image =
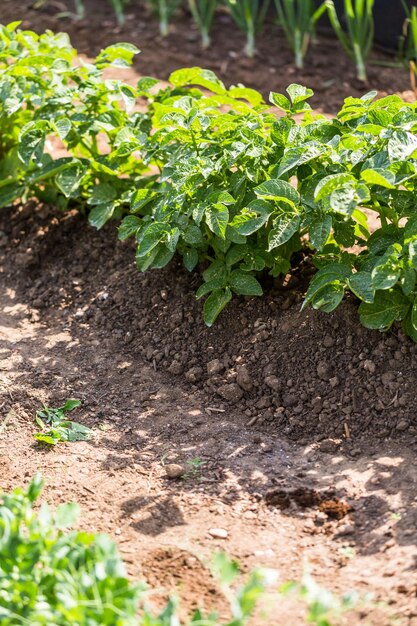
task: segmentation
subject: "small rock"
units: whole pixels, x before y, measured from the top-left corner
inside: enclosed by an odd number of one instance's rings
[[[332,388],[334,388],[338,386],[340,382],[338,377],[336,376],[331,378],[330,378],[329,382]]]
[[[281,387],[280,379],[278,377],[271,375],[265,377],[265,384],[269,387],[275,391],[279,391]]]
[[[344,536],[353,534],[355,530],[355,528],[353,524],[344,524],[338,528],[338,534]]]
[[[322,441],[321,441],[319,445],[319,448],[321,452],[327,453],[332,454],[330,453],[335,453],[338,449],[338,444],[334,441],[330,439],[326,439]]]
[[[239,386],[244,390],[249,392],[252,390],[253,386],[252,380],[248,369],[246,365],[243,364],[236,367],[236,381]]]
[[[320,379],[327,381],[331,378],[330,371],[330,369],[328,363],[324,361],[321,361],[317,366],[317,375],[318,375]]]
[[[327,335],[324,337],[323,344],[326,348],[330,348],[334,346],[335,342],[334,338],[329,335]]]
[[[166,476],[170,479],[176,479],[180,478],[184,475],[185,471],[183,467],[182,466],[178,464],[173,463],[165,466],[165,468]]]
[[[202,377],[203,373],[203,369],[199,366],[195,366],[186,372],[185,377],[188,382],[193,382],[191,383],[198,382]]]
[[[168,370],[171,374],[176,375],[178,375],[182,373],[183,369],[182,365],[178,361],[174,360],[168,368]]]
[[[217,389],[217,392],[221,397],[230,402],[237,403],[243,396],[243,390],[238,384],[234,383],[228,383],[230,384],[225,384],[221,386]]]
[[[209,535],[214,538],[221,539],[227,539],[228,535],[228,534],[227,530],[220,528],[213,528],[208,531]]]
[[[399,421],[396,426],[396,430],[401,431],[403,431],[408,430],[409,426],[409,422],[406,420],[403,419]]]
[[[375,373],[376,369],[376,367],[375,363],[371,360],[368,359],[363,362],[363,368],[367,371],[372,374]]]
[[[393,372],[387,372],[382,374],[381,379],[383,384],[386,385],[395,381],[395,376]]]
[[[213,376],[218,374],[222,372],[225,368],[224,364],[218,359],[214,359],[207,363],[206,368],[207,366],[207,372],[209,376]]]

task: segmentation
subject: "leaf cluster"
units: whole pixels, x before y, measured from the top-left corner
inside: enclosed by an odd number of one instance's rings
[[[244,296],[262,295],[262,277],[267,273],[275,277],[288,272],[298,251],[313,255],[318,270],[308,290],[305,303],[328,312],[337,307],[347,289],[360,300],[360,318],[367,327],[386,330],[396,321],[401,321],[407,334],[417,340],[417,219],[416,210],[417,142],[417,105],[404,102],[398,95],[377,99],[375,91],[358,98],[348,98],[335,119],[313,114],[308,102],[314,92],[298,84],[289,85],[286,95],[271,92],[268,105],[257,91],[239,85],[228,88],[210,71],[199,68],[180,69],[171,74],[168,86],[160,86],[155,79],[142,78],[135,87],[102,77],[109,64],[127,65],[138,50],[125,43],[105,48],[92,64],[79,64],[65,36],[48,33],[40,37],[12,26],[0,28],[0,173],[0,206],[34,196],[62,207],[75,206],[89,213],[89,222],[98,229],[111,219],[120,221],[119,236],[123,240],[133,236],[136,241],[136,260],[139,270],[165,267],[177,253],[189,271],[200,268],[204,279],[196,297],[205,298],[204,318],[209,327],[234,295]],[[48,142],[60,142],[67,155],[54,158],[47,148]],[[368,219],[373,215],[381,225],[371,235]],[[279,109],[280,115],[270,109],[272,104]]]
[[[35,440],[44,444],[53,445],[60,442],[80,441],[87,440],[90,436],[91,432],[89,428],[76,422],[67,419],[66,414],[72,411],[81,405],[81,401],[74,399],[68,399],[62,407],[54,408],[49,408],[45,406],[36,412],[36,423],[42,430],[34,435]]]

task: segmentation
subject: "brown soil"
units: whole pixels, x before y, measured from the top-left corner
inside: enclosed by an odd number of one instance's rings
[[[293,66],[293,56],[284,37],[279,32],[275,24],[269,22],[257,40],[257,53],[255,59],[249,59],[243,54],[244,36],[226,13],[218,12],[213,30],[211,47],[204,51],[200,49],[198,32],[189,14],[183,9],[178,11],[170,26],[170,33],[167,38],[160,38],[157,21],[149,11],[145,2],[135,1],[128,5],[126,24],[123,30],[117,29],[113,11],[106,0],[85,0],[87,18],[83,22],[59,18],[58,14],[66,7],[73,9],[73,0],[49,0],[42,9],[33,9],[34,0],[19,0],[19,12],[15,0],[1,0],[0,5],[0,22],[5,23],[19,19],[23,20],[23,26],[41,32],[48,28],[56,31],[63,30],[69,33],[73,44],[79,52],[91,56],[96,55],[103,47],[122,40],[132,42],[140,48],[141,52],[136,61],[136,70],[142,74],[166,79],[173,70],[196,65],[212,69],[227,83],[241,83],[258,89],[267,97],[270,91],[283,92],[289,84],[295,82],[309,86],[316,94],[312,101],[314,108],[329,113],[336,112],[346,96],[359,96],[370,89],[377,89],[382,95],[388,92],[404,92],[405,97],[412,97],[409,91],[409,79],[407,70],[383,66],[393,59],[379,52],[374,54],[369,67],[369,85],[365,86],[356,80],[354,68],[336,39],[321,35],[317,44],[312,45],[305,63],[305,70],[297,71]]]
[[[132,575],[144,577],[151,585],[178,591],[187,610],[201,600],[209,609],[218,604],[218,592],[205,564],[214,550],[221,548],[240,560],[245,570],[260,564],[277,569],[281,580],[300,577],[307,562],[319,582],[339,592],[354,588],[363,593],[372,591],[385,608],[364,608],[371,624],[390,624],[389,614],[401,617],[399,624],[416,625],[417,510],[414,487],[417,473],[413,383],[415,347],[399,333],[381,335],[358,328],[354,301],[334,314],[300,313],[298,290],[271,290],[267,299],[236,300],[212,331],[202,326],[200,306],[192,296],[199,276],[189,276],[173,263],[167,270],[141,275],[134,267],[132,246],[118,242],[112,226],[98,233],[86,226],[82,217],[74,213],[58,219],[44,208],[29,207],[1,212],[0,406],[3,418],[0,436],[1,487],[11,488],[41,469],[46,479],[45,497],[51,501],[79,500],[83,510],[82,523],[89,529],[109,532],[116,538]],[[67,396],[83,399],[76,418],[94,429],[93,441],[61,445],[48,452],[33,443],[34,413],[42,401],[57,407]],[[164,473],[167,463],[183,464],[186,478],[170,481]],[[220,527],[228,532],[226,540],[213,537],[209,531]],[[228,402],[215,391],[225,387],[233,398]],[[291,625],[303,623],[299,609],[291,618]],[[285,610],[276,625],[287,624]],[[209,376],[206,364],[220,371]]]
[[[308,265],[288,276],[284,284],[267,284],[264,299],[235,299],[212,330],[206,329],[194,293],[199,281],[198,273],[190,275],[175,262],[164,270],[142,275],[135,270],[132,244],[118,242],[113,224],[96,233],[77,212],[63,216],[48,208],[30,205],[0,212],[0,487],[9,489],[28,480],[39,469],[46,478],[45,498],[54,503],[76,499],[83,509],[82,525],[92,530],[109,532],[117,541],[131,574],[162,590],[153,600],[157,607],[173,589],[181,597],[185,612],[203,603],[206,608],[226,610],[207,564],[214,551],[222,549],[240,561],[245,572],[258,565],[278,570],[279,580],[299,579],[307,564],[317,582],[339,593],[353,589],[374,595],[375,603],[357,611],[351,623],[417,625],[417,518],[416,479],[417,423],[414,408],[417,348],[397,330],[383,335],[359,327],[356,302],[351,298],[333,315],[299,311]],[[190,28],[185,16],[170,37],[165,52],[153,26],[141,18],[129,21],[124,38],[140,43],[144,73],[164,76],[174,67],[193,63],[213,66],[243,42],[221,17],[218,44],[203,61],[195,41],[186,40],[179,54],[182,29]],[[74,418],[93,428],[93,440],[44,449],[33,442],[35,412],[43,401],[55,407],[70,396],[83,400]],[[281,89],[290,79],[313,83],[279,65],[275,39],[260,38],[260,57],[251,65],[239,56],[223,70],[229,77],[263,89]],[[104,28],[77,32],[71,22],[59,22],[73,32],[76,45],[86,54],[122,35]],[[303,625],[303,610],[288,602],[270,609],[273,626]],[[354,86],[337,81],[316,96],[316,105],[331,111]],[[342,77],[345,61],[335,55],[333,67],[318,64],[315,51],[310,70],[320,85],[328,75]],[[373,81],[403,90],[407,79],[399,71],[384,69],[370,75]],[[57,26],[47,12],[28,11],[27,18],[38,29]],[[171,462],[184,466],[185,478],[168,480],[165,467]],[[16,19],[15,2],[2,3],[0,20]],[[106,3],[96,0],[97,20],[109,20]],[[274,57],[276,75],[258,61]],[[227,531],[227,537],[221,540],[212,529]]]

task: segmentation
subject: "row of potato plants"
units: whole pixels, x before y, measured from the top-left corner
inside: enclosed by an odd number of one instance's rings
[[[417,213],[416,209],[417,151],[417,105],[404,102],[397,94],[377,100],[374,91],[359,98],[347,98],[339,114],[332,119],[313,113],[308,102],[314,92],[297,84],[289,85],[286,95],[271,92],[269,105],[257,91],[240,86],[228,88],[210,71],[194,67],[173,72],[166,87],[145,76],[134,86],[102,76],[108,65],[128,66],[137,50],[128,43],[105,48],[91,64],[78,60],[65,35],[39,35],[18,29],[18,23],[0,27],[0,208],[32,197],[60,207],[76,206],[88,212],[90,224],[100,229],[109,219],[118,221],[120,239],[136,238],[136,259],[139,270],[165,267],[177,253],[189,271],[201,268],[203,281],[196,297],[205,298],[204,318],[209,327],[234,295],[261,296],[263,274],[278,276],[288,273],[297,251],[308,251],[318,269],[309,286],[304,303],[327,312],[336,309],[348,289],[360,300],[359,315],[364,326],[385,331],[396,321],[402,321],[405,332],[417,341]],[[379,218],[379,227],[370,234],[367,221],[370,212]],[[54,157],[53,147],[65,150],[66,156]]]

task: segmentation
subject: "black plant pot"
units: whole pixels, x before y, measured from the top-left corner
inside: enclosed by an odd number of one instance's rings
[[[374,7],[375,35],[375,42],[386,49],[397,51],[406,16],[401,0],[375,0]],[[341,23],[344,24],[344,0],[333,0],[338,13]],[[417,4],[417,0],[406,0],[406,4],[410,7]],[[322,4],[319,0],[318,4]]]

